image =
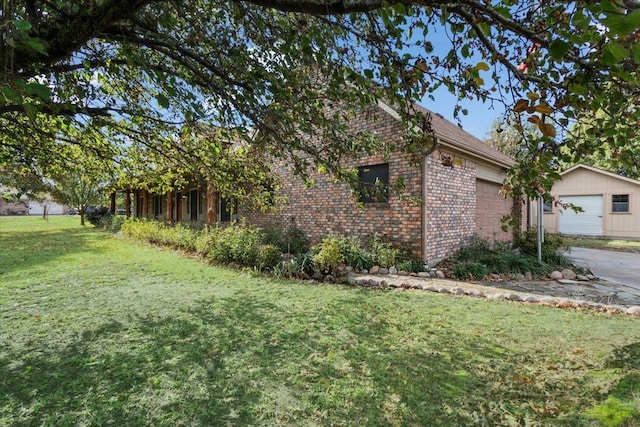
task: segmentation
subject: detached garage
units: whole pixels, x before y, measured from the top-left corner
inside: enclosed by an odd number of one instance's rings
[[[551,204],[545,205],[544,224],[546,229],[551,232],[558,232],[570,235],[593,236],[612,238],[640,239],[640,181],[631,179],[589,166],[583,165],[577,165],[561,173],[561,180],[555,183],[552,190],[552,195],[563,203],[569,203],[582,208],[582,212],[577,213],[570,209],[565,209]]]

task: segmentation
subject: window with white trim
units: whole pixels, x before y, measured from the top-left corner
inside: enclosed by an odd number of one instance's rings
[[[613,194],[612,197],[612,213],[624,213],[629,212],[629,194]]]

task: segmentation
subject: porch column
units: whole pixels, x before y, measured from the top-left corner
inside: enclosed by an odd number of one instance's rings
[[[127,189],[125,193],[125,204],[126,216],[129,217],[130,217],[131,213],[131,190],[129,189]]]
[[[173,203],[174,195],[173,191],[169,191],[166,195],[167,201],[167,205],[166,222],[168,222],[169,223],[173,221]]]
[[[213,224],[217,222],[217,212],[218,214],[217,204],[218,200],[217,193],[212,185],[208,183],[207,188],[207,221],[209,224]]]
[[[112,215],[116,213],[116,193],[115,191],[110,194],[110,212]]]

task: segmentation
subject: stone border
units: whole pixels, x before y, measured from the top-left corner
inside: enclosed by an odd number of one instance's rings
[[[370,288],[410,290],[418,290],[458,296],[470,296],[495,300],[501,300],[552,307],[580,309],[586,309],[598,312],[617,314],[625,314],[640,318],[640,306],[625,307],[572,299],[547,296],[543,297],[517,292],[503,292],[489,287],[457,282],[451,283],[447,281],[429,278],[391,275],[384,279],[370,275],[361,274],[355,275],[349,274],[344,281],[349,285]]]

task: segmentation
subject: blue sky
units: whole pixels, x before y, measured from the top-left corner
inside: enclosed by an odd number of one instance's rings
[[[425,97],[420,104],[432,111],[440,114],[450,121],[455,124],[461,124],[463,129],[467,132],[482,140],[484,140],[488,133],[494,120],[499,117],[504,113],[504,106],[495,104],[492,106],[489,102],[485,103],[478,101],[465,100],[460,104],[469,111],[467,116],[460,114],[457,119],[453,117],[453,112],[458,99],[444,88],[440,88],[435,95],[435,101]]]

